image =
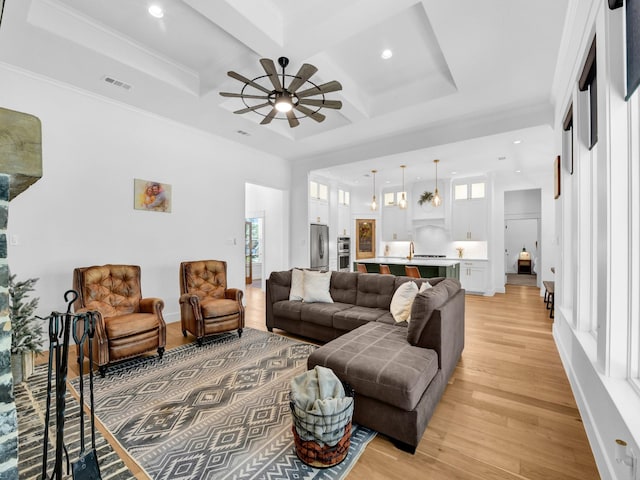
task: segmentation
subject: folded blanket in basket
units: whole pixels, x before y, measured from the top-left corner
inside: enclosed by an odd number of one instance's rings
[[[341,382],[331,369],[317,365],[315,368],[295,377],[291,382],[291,400],[293,404],[294,425],[299,436],[304,440],[313,440],[322,445],[334,446],[344,436],[344,428],[351,420],[353,409],[353,398],[345,395],[344,387]]]

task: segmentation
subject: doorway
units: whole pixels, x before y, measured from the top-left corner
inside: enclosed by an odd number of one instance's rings
[[[540,244],[540,223],[541,193],[540,189],[505,192],[504,243],[504,262],[505,284],[518,285],[538,286],[538,275]]]
[[[251,244],[246,245],[245,263],[251,260],[251,286],[266,289],[266,280],[272,271],[279,271],[288,268],[287,257],[289,249],[289,243],[288,239],[289,229],[286,219],[289,219],[288,191],[247,183],[245,183],[245,220],[251,223],[250,227],[252,236]]]

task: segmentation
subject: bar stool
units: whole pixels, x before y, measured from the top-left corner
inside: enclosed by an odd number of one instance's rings
[[[420,272],[418,267],[414,266],[409,266],[405,265],[405,272],[406,276],[414,278],[421,278]]]
[[[361,273],[366,273],[368,272],[365,264],[358,263],[357,266],[357,271]]]
[[[391,272],[389,266],[380,264],[382,265],[379,266],[379,273],[382,274],[391,274]]]

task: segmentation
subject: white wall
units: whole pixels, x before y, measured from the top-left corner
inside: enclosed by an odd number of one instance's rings
[[[288,162],[179,124],[0,65],[0,106],[36,115],[42,122],[43,178],[10,203],[8,238],[19,238],[19,244],[9,246],[8,255],[11,271],[21,278],[40,277],[35,294],[40,298],[40,315],[64,308],[63,293],[72,286],[73,267],[109,263],[139,264],[142,269],[142,294],[164,298],[166,321],[179,320],[178,268],[180,261],[206,258],[225,259],[228,263],[228,284],[240,287],[244,286],[244,189],[247,181],[287,190],[290,179]],[[146,212],[133,209],[133,178],[152,180],[172,184],[173,213]]]
[[[632,477],[630,468],[616,460],[616,439],[622,439],[638,455],[640,448],[640,396],[632,383],[636,377],[638,344],[638,282],[637,237],[630,231],[637,228],[637,152],[632,152],[630,138],[637,136],[638,123],[629,124],[638,105],[625,101],[624,7],[611,11],[605,2],[594,0],[572,0],[567,14],[568,22],[559,59],[553,95],[557,99],[555,116],[557,144],[562,144],[562,122],[570,104],[573,104],[574,175],[562,168],[562,193],[557,205],[559,248],[563,260],[557,272],[553,334],[576,400],[602,479],[637,479],[640,472]],[[585,140],[588,131],[586,93],[577,91],[577,81],[595,34],[596,38],[598,113],[598,142],[590,151]]]
[[[272,271],[278,271],[286,269],[288,262],[289,238],[288,219],[289,191],[252,184],[246,184],[246,217],[259,216],[263,218],[263,266],[261,274],[262,285],[264,289],[266,280]]]

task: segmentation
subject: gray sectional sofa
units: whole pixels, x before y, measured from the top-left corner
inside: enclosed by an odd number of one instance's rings
[[[308,369],[321,365],[332,369],[341,380],[349,383],[355,391],[354,421],[389,436],[399,448],[414,452],[456,366],[464,347],[464,309],[465,293],[457,280],[440,278],[418,279],[366,273],[331,272],[330,293],[334,303],[307,303],[300,301],[290,301],[291,271],[273,272],[267,281],[266,320],[268,330],[280,329],[327,343],[315,351],[308,359]],[[391,301],[396,290],[403,283],[414,280],[418,286],[428,280],[433,287],[416,296],[412,306],[410,321],[397,323],[390,312]]]

